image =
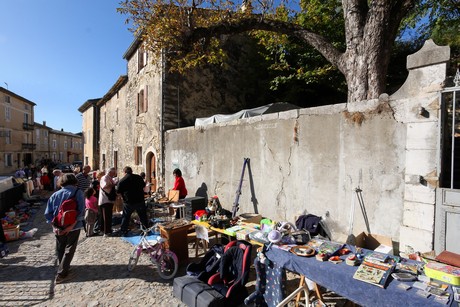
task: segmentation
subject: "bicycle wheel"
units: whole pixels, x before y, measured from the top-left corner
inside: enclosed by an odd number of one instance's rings
[[[175,253],[169,250],[165,250],[160,257],[157,263],[156,262],[157,266],[158,273],[162,279],[172,279],[176,275],[178,268],[178,259]]]
[[[136,247],[132,252],[129,259],[128,267],[128,271],[131,272],[137,264],[138,261],[140,256],[140,252],[137,250],[140,248]]]

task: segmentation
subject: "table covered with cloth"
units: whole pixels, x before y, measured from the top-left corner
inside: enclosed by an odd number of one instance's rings
[[[385,289],[354,279],[353,276],[358,267],[346,265],[345,261],[337,264],[327,261],[322,262],[313,257],[302,257],[272,246],[265,254],[268,259],[274,262],[274,264],[283,268],[300,274],[322,286],[362,306],[449,306],[459,306],[454,300],[452,286],[448,290],[451,295],[447,305],[436,302],[433,295],[427,298],[417,294],[418,289],[414,288],[407,290],[397,287],[402,282],[391,279]],[[404,282],[404,283],[412,286],[413,282]],[[346,255],[341,257],[345,259]]]

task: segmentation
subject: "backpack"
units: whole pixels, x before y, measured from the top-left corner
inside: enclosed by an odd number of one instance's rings
[[[73,196],[70,196],[70,198],[63,201],[59,207],[57,213],[54,217],[52,221],[52,225],[56,228],[62,230],[75,223],[79,214],[77,201],[75,196],[78,190],[77,188]]]

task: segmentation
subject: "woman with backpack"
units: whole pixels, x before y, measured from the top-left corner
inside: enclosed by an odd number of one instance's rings
[[[45,211],[45,216],[47,223],[53,224],[53,230],[56,235],[56,249],[59,265],[55,281],[56,284],[61,283],[72,277],[70,274],[70,265],[76,250],[77,245],[80,232],[83,227],[83,223],[85,210],[85,201],[83,191],[77,189],[77,185],[78,181],[73,173],[64,173],[60,179],[60,185],[62,188],[51,195],[48,201]],[[76,203],[76,215],[71,214],[66,212],[62,212],[61,204],[68,200],[72,202],[72,197]],[[68,216],[72,218],[71,224],[60,227],[55,226],[57,222],[55,218],[57,216],[61,217]]]

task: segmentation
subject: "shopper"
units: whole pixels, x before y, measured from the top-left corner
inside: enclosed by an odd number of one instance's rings
[[[45,211],[45,216],[47,223],[51,223],[53,219],[57,214],[60,206],[62,202],[75,196],[78,205],[77,209],[79,213],[76,222],[62,230],[53,227],[56,239],[56,249],[59,265],[55,281],[56,285],[63,282],[73,277],[70,271],[70,265],[76,250],[80,231],[83,226],[84,213],[85,209],[85,204],[83,192],[77,188],[77,180],[74,174],[70,173],[64,173],[60,178],[60,183],[61,189],[53,193],[49,199]]]

